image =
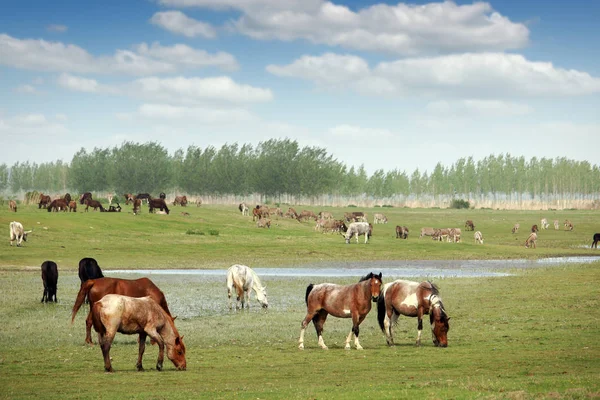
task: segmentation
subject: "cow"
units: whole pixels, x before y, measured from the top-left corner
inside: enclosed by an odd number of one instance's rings
[[[541,229],[545,230],[548,229],[549,225],[549,224],[546,218],[542,218],[541,221],[540,225]]]
[[[81,205],[85,204],[86,200],[90,200],[92,199],[92,195],[91,192],[86,192],[81,195],[80,196],[79,200],[80,204]]]
[[[16,201],[12,200],[10,200],[9,203],[9,210],[13,212],[17,212],[17,206]]]
[[[40,194],[40,200],[38,206],[39,209],[43,208],[41,207],[47,208],[50,204],[52,201],[51,197],[48,195]]]
[[[108,212],[121,212],[122,209],[118,202],[117,201],[117,206],[110,205],[107,211]]]
[[[151,197],[148,201],[149,208],[149,212],[152,213],[154,209],[158,209],[161,211],[165,211],[167,215],[168,213],[169,215],[169,210],[164,199],[159,199],[161,198],[155,199],[151,199]]]
[[[28,234],[32,233],[32,230],[26,231],[24,230],[23,226],[20,222],[14,221],[9,223],[10,233],[10,245],[12,246],[14,241],[16,241],[16,247],[20,247],[23,241],[27,241]]]
[[[422,227],[420,231],[420,238],[424,237],[425,236],[433,236],[435,232],[434,228],[430,227]]]
[[[386,224],[388,221],[387,217],[384,214],[380,213],[375,213],[374,216],[374,224],[378,224],[381,223]]]
[[[185,195],[183,196],[176,196],[174,202],[173,200],[173,205],[179,205],[184,207],[187,206],[188,201],[186,196]]]
[[[480,231],[476,231],[474,234],[475,244],[479,244],[477,243],[483,244],[483,236],[481,232]]]
[[[69,211],[72,212],[76,212],[77,210],[77,202],[73,200],[69,202]]]
[[[531,230],[532,233],[537,233],[539,231],[538,226],[539,225],[536,224],[532,225]]]
[[[319,212],[318,217],[321,219],[327,220],[331,220],[334,219],[334,218],[331,212],[324,211],[320,211],[322,212]]]
[[[257,227],[260,228],[270,228],[271,224],[271,220],[267,218],[262,218],[264,219],[259,219],[256,223]]]
[[[513,227],[511,231],[512,231],[513,234],[518,233],[519,227],[520,229],[520,225],[519,223],[515,223]]]
[[[559,220],[554,220],[554,228],[555,230],[559,230]]]
[[[148,205],[151,198],[150,194],[146,193],[138,193],[136,197],[137,198],[141,200],[146,200],[146,202]]]
[[[571,231],[575,228],[574,227],[570,220],[566,219],[568,220],[565,220],[564,225],[566,230]]]
[[[238,208],[242,215],[244,216],[248,216],[249,214],[249,210],[247,205],[245,205],[247,204],[243,202],[239,204]]]
[[[56,212],[60,211],[67,212],[69,208],[68,204],[67,203],[64,199],[60,198],[60,199],[53,200],[47,208],[48,212],[54,211]]]
[[[101,213],[106,211],[99,201],[91,199],[86,199],[85,203],[86,205],[85,212],[89,212],[88,211],[91,206],[95,212],[99,207]]]
[[[372,236],[373,227],[370,223],[366,222],[352,222],[348,227],[347,231],[345,235],[345,240],[346,244],[350,244],[350,239],[354,236],[356,236],[356,241],[358,245],[359,236],[364,235],[365,237],[365,244],[368,243],[368,239]]]
[[[398,238],[407,239],[409,231],[407,227],[403,226],[396,226],[396,238]]]
[[[54,302],[57,302],[57,291],[58,271],[57,264],[52,261],[44,261],[41,266],[41,275],[43,282],[44,287],[43,296],[40,302],[51,302],[54,298]]]
[[[315,213],[309,210],[303,210],[299,215],[298,213],[297,219],[300,223],[303,219],[307,220],[310,219],[317,220],[317,217]]]
[[[465,230],[468,231],[474,231],[474,225],[472,220],[467,220],[465,223]]]
[[[528,248],[531,246],[536,249],[537,234],[536,232],[532,232],[526,240],[525,243],[525,247]]]
[[[141,207],[141,200],[139,199],[134,199],[132,200],[133,204],[133,214],[136,215],[140,213]]]

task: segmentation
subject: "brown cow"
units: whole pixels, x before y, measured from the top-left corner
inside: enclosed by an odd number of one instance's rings
[[[185,195],[183,196],[176,196],[174,201],[173,203],[174,207],[175,205],[179,205],[184,207],[187,206],[188,201],[186,196]]]
[[[17,212],[17,205],[15,201],[14,200],[10,200],[9,203],[9,210],[13,212]]]
[[[62,199],[59,199],[53,200],[47,208],[48,212],[54,211],[57,212],[60,210],[65,212],[68,211],[68,205],[65,200],[61,198]]]
[[[39,209],[43,208],[42,207],[46,208],[49,206],[52,201],[51,197],[48,195],[40,194],[40,200],[38,206]]]
[[[92,207],[95,212],[99,207],[101,212],[105,212],[106,211],[103,207],[99,201],[89,198],[85,200],[86,207],[85,212],[88,212],[90,206],[91,207]]]
[[[465,230],[468,231],[474,231],[474,225],[472,220],[467,220],[465,223]]]
[[[156,209],[160,209],[160,211],[165,211],[167,215],[168,213],[169,215],[169,210],[164,199],[154,199],[150,198],[149,200],[148,198],[149,212],[151,213]]]
[[[76,212],[77,210],[77,202],[75,201],[70,201],[69,204],[69,211],[72,212]]]

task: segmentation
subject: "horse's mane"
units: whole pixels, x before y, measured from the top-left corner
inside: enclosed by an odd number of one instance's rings
[[[252,269],[248,268],[248,269],[252,276],[253,280],[253,289],[256,291],[261,290],[262,292],[263,287],[262,283],[260,280],[260,279],[256,273]]]
[[[369,274],[361,278],[359,281],[360,282],[368,280],[374,277],[375,276],[371,271]]]
[[[424,286],[425,283],[429,284],[429,289],[433,292],[430,294],[434,295],[438,295],[439,297],[439,289],[437,285],[430,281],[426,281],[421,283],[420,286]]]

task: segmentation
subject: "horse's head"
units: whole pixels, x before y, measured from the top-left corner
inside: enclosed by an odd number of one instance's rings
[[[177,335],[172,346],[167,346],[167,354],[168,358],[172,361],[175,366],[177,370],[186,370],[187,366],[185,354],[186,352],[185,344],[183,342],[183,336]]]
[[[369,279],[369,283],[371,292],[371,298],[373,302],[377,302],[379,298],[381,292],[382,284],[382,275],[381,271],[380,274],[376,275],[371,272],[368,276],[367,274],[367,279]]]
[[[268,308],[268,302],[267,298],[266,287],[262,286],[260,289],[256,291],[257,295],[257,299],[263,308],[266,309]]]
[[[429,312],[432,331],[433,344],[437,347],[448,347],[447,335],[449,328],[449,321],[450,317],[447,316],[440,298],[433,294],[430,299],[431,304]]]
[[[23,240],[26,241],[27,241],[27,237],[29,233],[30,235],[33,231],[34,230],[30,230],[28,231],[24,231],[23,236]]]

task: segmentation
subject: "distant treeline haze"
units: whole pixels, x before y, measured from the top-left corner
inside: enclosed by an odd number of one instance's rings
[[[255,147],[249,144],[225,144],[221,148],[189,146],[185,151],[180,149],[173,154],[156,142],[141,143],[125,142],[118,147],[86,149],[79,150],[68,164],[60,160],[47,163],[18,162],[11,166],[0,164],[0,192],[15,194],[35,190],[46,193],[81,192],[113,192],[118,194],[148,192],[156,196],[160,192],[181,193],[206,196],[210,198],[256,196],[276,202],[286,199],[337,197],[342,198],[384,199],[405,204],[418,199],[435,202],[440,199],[461,198],[475,202],[496,201],[520,202],[527,201],[593,200],[600,191],[600,168],[585,161],[576,161],[563,158],[554,159],[514,157],[508,154],[491,155],[475,163],[472,157],[462,158],[448,167],[438,163],[432,171],[377,170],[369,176],[363,166],[349,166],[336,159],[322,147],[300,147],[296,141],[288,139],[274,140],[261,142]]]

